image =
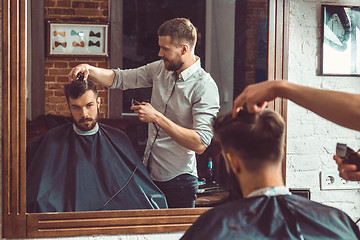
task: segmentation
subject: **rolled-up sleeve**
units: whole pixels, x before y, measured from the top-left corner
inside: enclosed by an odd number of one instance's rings
[[[115,72],[115,77],[112,85],[110,89],[117,88],[124,90],[137,88],[150,87],[153,85],[153,76],[159,72],[161,68],[161,61],[156,61],[140,67],[138,68],[121,70],[120,68],[111,70]]]
[[[214,81],[212,80],[206,81],[197,88],[195,104],[194,103],[192,111],[193,117],[193,129],[195,130],[204,146],[207,147],[210,145],[213,136],[212,125],[213,118],[216,117],[220,107],[219,102],[219,94],[218,89]]]

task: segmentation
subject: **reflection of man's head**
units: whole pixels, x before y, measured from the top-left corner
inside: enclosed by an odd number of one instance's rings
[[[188,19],[184,18],[175,18],[165,22],[159,27],[158,31],[159,41],[159,45],[160,49],[158,54],[164,62],[166,69],[170,71],[176,71],[180,69],[183,65],[185,61],[181,57],[187,52],[195,53],[194,51],[197,39],[197,31],[193,24]]]
[[[97,89],[94,83],[90,81],[84,80],[86,81],[74,81],[69,84],[65,84],[64,90],[67,101],[70,111],[71,116],[75,125],[81,130],[86,131],[92,130],[95,126],[98,120],[99,114],[100,99],[98,96]]]
[[[236,118],[232,118],[232,112],[215,119],[213,125],[215,136],[220,142],[226,159],[229,154],[235,156],[242,161],[242,164],[247,171],[252,172],[256,172],[269,166],[280,166],[284,150],[284,122],[281,116],[277,113],[271,110],[266,110],[255,114],[251,114],[245,111],[240,111]]]
[[[193,24],[191,23],[189,19],[183,18],[175,18],[165,22],[159,27],[158,32],[158,36],[168,36],[171,38],[172,42],[175,46],[179,46],[184,43],[188,43],[189,44],[191,49],[194,49],[196,44],[197,38],[197,31]]]

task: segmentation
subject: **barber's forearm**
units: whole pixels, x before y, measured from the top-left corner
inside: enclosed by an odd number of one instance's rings
[[[156,118],[155,123],[161,128],[176,142],[180,145],[190,150],[192,150],[199,154],[203,153],[206,149],[206,148],[201,141],[198,135],[194,130],[185,128],[178,125],[173,122],[160,113]]]
[[[114,71],[113,71],[109,69],[100,68],[92,66],[90,66],[89,69],[89,77],[88,75],[89,80],[90,80],[101,85],[108,87],[110,87],[113,83],[115,75]]]
[[[278,86],[278,96],[286,98],[326,119],[342,126],[360,131],[360,95],[353,94],[312,88],[298,85],[283,81],[286,82]]]

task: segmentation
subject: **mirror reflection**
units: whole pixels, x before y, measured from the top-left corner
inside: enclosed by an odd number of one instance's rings
[[[67,81],[67,74],[71,68],[82,62],[102,67],[108,68],[107,59],[79,58],[65,66],[63,71],[55,71],[62,63],[72,61],[68,58],[55,58],[45,57],[45,110],[43,115],[33,119],[28,124],[28,140],[32,142],[32,149],[27,148],[27,184],[28,212],[81,211],[144,209],[166,208],[167,204],[159,183],[155,184],[141,161],[147,143],[152,136],[148,135],[147,122],[140,121],[130,108],[132,99],[142,102],[149,102],[155,106],[151,88],[123,91],[123,119],[109,119],[107,89],[97,84],[97,91],[89,90],[78,96],[66,98],[62,90]],[[243,81],[250,83],[266,80],[267,67],[267,1],[190,1],[186,4],[173,0],[162,4],[151,1],[137,1],[123,0],[123,26],[122,53],[123,63],[121,69],[136,68],[159,60],[159,46],[157,30],[162,23],[175,17],[184,17],[190,19],[197,29],[197,42],[194,55],[200,58],[200,67],[209,72],[216,83],[220,96],[221,111],[231,110],[234,88],[235,70],[242,69]],[[192,165],[196,183],[199,184],[195,207],[213,206],[226,200],[232,193],[231,187],[220,152],[220,147],[217,143],[209,141],[203,154],[194,154]],[[243,54],[236,57],[241,59],[240,63],[235,62],[235,46],[241,46]],[[255,11],[248,11],[245,16],[239,17],[244,4]],[[87,113],[88,117],[77,117],[78,112]],[[180,160],[185,154],[175,154]],[[76,161],[72,159],[86,159],[86,161]],[[187,113],[180,113],[179,118],[183,117]],[[161,130],[159,136],[167,134]],[[87,133],[95,130],[96,135]],[[191,4],[193,8],[183,8]],[[119,131],[124,131],[129,139]],[[175,106],[172,111],[176,115]]]
[[[100,99],[95,84],[90,81],[78,80],[66,85],[64,90],[69,108],[71,118],[47,117],[48,121],[56,121],[57,119],[68,122],[55,127],[29,142],[27,148],[27,212],[65,212],[74,211],[148,209],[168,208],[165,197],[152,181],[146,169],[127,136],[120,130],[98,122]]]
[[[340,75],[344,74],[347,75],[356,75],[360,74],[360,7],[324,6],[323,6],[323,49],[322,64],[323,74]],[[339,64],[340,61],[343,64]]]

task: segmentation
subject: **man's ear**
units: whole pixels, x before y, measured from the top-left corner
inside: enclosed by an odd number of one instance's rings
[[[97,102],[98,108],[100,108],[101,98],[99,97],[97,97]]]
[[[228,159],[231,167],[233,171],[235,174],[239,174],[241,172],[242,168],[240,161],[240,159],[235,155],[231,153],[226,153]]]
[[[182,44],[181,47],[181,51],[182,55],[184,55],[188,52],[190,48],[188,44]]]

